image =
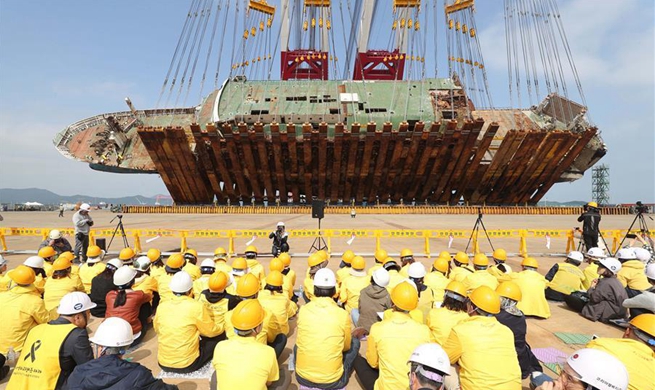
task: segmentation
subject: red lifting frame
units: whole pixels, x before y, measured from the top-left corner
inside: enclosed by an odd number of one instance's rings
[[[282,80],[301,79],[324,80],[328,79],[328,52],[304,50],[294,50],[281,52],[281,76]]]
[[[378,51],[370,50],[364,53],[359,53],[356,59],[353,80],[402,80],[404,72],[405,56],[403,58],[395,59],[396,55],[401,55],[397,49],[392,52],[386,51]],[[385,56],[387,60],[384,62]]]

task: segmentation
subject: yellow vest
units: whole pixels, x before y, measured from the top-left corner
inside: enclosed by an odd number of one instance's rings
[[[434,293],[434,302],[443,302],[443,298],[445,291],[445,287],[451,282],[445,275],[438,271],[434,271],[427,274],[424,279],[424,284],[431,288]]]
[[[522,294],[522,299],[518,303],[517,307],[527,316],[535,316],[548,319],[551,315],[550,308],[545,296],[545,290],[547,282],[544,276],[533,270],[527,270],[517,273],[512,273],[512,280],[520,287]]]
[[[582,271],[577,267],[568,263],[558,263],[558,270],[551,282],[548,285],[551,289],[567,295],[575,291],[579,291],[584,289],[583,284],[585,277]]]
[[[585,279],[583,282],[583,286],[587,291],[591,286],[591,282],[594,280],[599,278],[599,276],[597,272],[598,268],[597,264],[591,263],[593,264],[589,264],[584,270],[583,273],[585,277]]]
[[[639,341],[631,339],[599,338],[588,343],[585,347],[604,351],[614,356],[624,364],[628,372],[629,378],[628,390],[655,390],[655,353],[645,344]]]
[[[14,371],[7,386],[7,390],[55,389],[61,370],[59,358],[59,352],[62,345],[66,338],[76,326],[72,324],[64,324],[58,325],[42,324],[33,328],[30,332],[25,343],[24,349],[20,356]]]
[[[84,286],[85,291],[88,295],[91,290],[91,283],[93,278],[103,272],[106,268],[106,264],[100,262],[91,267],[87,264],[81,265],[79,272],[79,276]]]
[[[428,313],[427,320],[427,324],[430,329],[432,337],[437,344],[443,345],[447,339],[453,327],[461,321],[470,317],[466,312],[450,310],[444,307],[439,308],[433,309]]]
[[[232,267],[226,264],[226,262],[221,260],[217,260],[219,261],[215,261],[215,272],[224,272],[227,276],[231,275],[232,271]]]
[[[456,281],[463,282],[466,277],[474,272],[469,266],[465,265],[466,266],[458,267],[453,267],[450,272],[449,279],[452,281]]]

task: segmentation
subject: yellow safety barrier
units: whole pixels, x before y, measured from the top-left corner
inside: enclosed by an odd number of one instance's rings
[[[9,250],[7,248],[4,232],[0,231],[0,242],[2,246],[2,250],[5,251]]]

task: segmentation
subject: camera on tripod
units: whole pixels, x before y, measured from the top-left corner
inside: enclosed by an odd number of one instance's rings
[[[645,213],[646,215],[648,212],[649,211],[647,206],[643,205],[644,204],[640,201],[636,201],[635,212],[639,214]]]

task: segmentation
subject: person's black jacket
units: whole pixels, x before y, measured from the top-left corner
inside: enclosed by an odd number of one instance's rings
[[[178,389],[177,386],[164,383],[161,379],[155,379],[150,370],[137,363],[129,362],[121,359],[116,355],[106,355],[96,359],[92,360],[82,365],[76,367],[70,376],[64,389],[73,390],[93,390],[108,389],[121,390],[125,389],[146,390],[171,390]]]
[[[59,363],[61,368],[61,372],[56,385],[55,389],[61,389],[65,382],[76,366],[83,364],[93,359],[93,354],[88,337],[88,333],[86,329],[74,328],[66,337],[59,350]],[[70,320],[60,317],[48,323],[52,325],[59,325],[70,324]]]
[[[504,310],[501,310],[500,313],[495,316],[498,321],[512,330],[514,337],[515,346],[521,370],[522,378],[525,378],[535,371],[544,372],[538,360],[532,352],[530,346],[527,344],[526,339],[527,328],[526,321],[524,316],[517,316],[510,314]]]
[[[92,302],[97,303],[96,307],[90,310],[92,315],[96,317],[103,318],[105,317],[106,307],[106,296],[108,292],[117,289],[113,282],[113,278],[107,278],[102,273],[92,279],[91,290],[89,296]]]
[[[586,235],[597,236],[599,233],[599,225],[601,218],[601,216],[597,209],[593,208],[589,208],[576,220],[579,222],[583,222],[583,234]]]

